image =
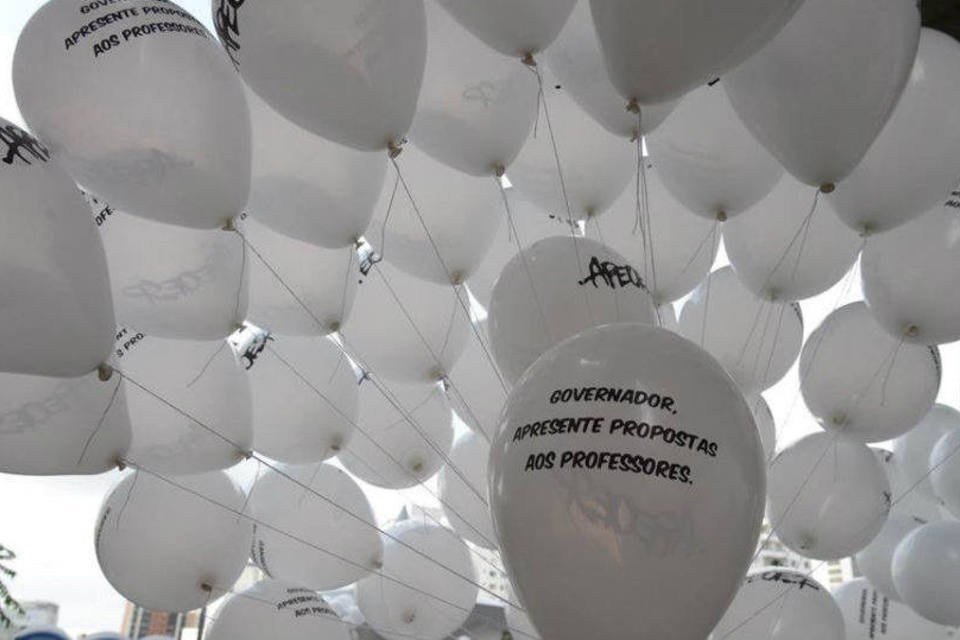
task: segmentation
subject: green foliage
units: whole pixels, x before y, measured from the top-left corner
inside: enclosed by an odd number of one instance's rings
[[[15,553],[0,544],[0,626],[9,628],[13,623],[11,616],[19,616],[24,614],[24,610],[20,604],[10,593],[3,579],[4,576],[13,579],[17,573],[6,564],[16,558]]]

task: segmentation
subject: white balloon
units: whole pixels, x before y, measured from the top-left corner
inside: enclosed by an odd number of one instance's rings
[[[931,498],[920,492],[912,490],[912,486],[905,479],[898,463],[898,457],[892,451],[876,448],[872,448],[878,461],[889,479],[893,501],[891,505],[890,517],[905,515],[926,522],[936,522],[944,519],[940,506]]]
[[[110,279],[118,322],[157,337],[204,340],[223,338],[234,332],[246,317],[248,300],[248,261],[241,237],[219,230],[202,230],[161,223],[124,213],[88,194],[88,201],[101,234],[111,275]]]
[[[552,137],[544,115],[510,168],[508,176],[520,194],[542,208],[565,219],[578,220],[601,214],[611,207],[633,178],[637,170],[636,150],[634,145],[610,133],[591,119],[549,73],[544,78],[544,101],[554,133]],[[554,137],[556,141],[556,155],[553,144]],[[558,170],[557,155],[562,171]]]
[[[749,574],[723,618],[714,630],[713,638],[731,640],[805,640],[815,638],[819,640],[845,640],[845,629],[843,616],[832,596],[824,587],[804,573],[789,569],[770,567],[753,571]]]
[[[39,9],[21,33],[13,65],[13,80],[19,107],[30,126],[48,144],[77,182],[122,211],[188,227],[217,228],[238,214],[246,203],[250,184],[250,137],[249,114],[242,84],[220,47],[199,21],[178,6],[161,0],[131,0],[118,6],[113,3],[83,3],[78,0],[52,0]]]
[[[372,0],[360,3],[350,0],[284,0],[282,4],[238,3],[232,0],[211,0],[218,35],[249,86],[278,112],[301,127],[339,143],[363,150],[382,150],[401,141],[412,123],[424,71],[427,43],[426,24],[422,0]]]
[[[660,305],[679,299],[694,289],[708,275],[717,255],[720,233],[716,221],[693,215],[673,197],[660,180],[660,172],[653,166],[646,169],[649,215],[642,230],[637,223],[636,193],[634,189],[628,189],[605,215],[589,219],[586,224],[586,233],[620,253],[644,271],[655,302]],[[645,236],[649,226],[652,251],[648,251]]]
[[[477,178],[445,166],[415,148],[407,148],[398,160],[401,175],[412,195],[412,200],[398,180],[388,180],[367,238],[387,261],[409,274],[442,285],[459,284],[472,274],[483,259],[492,244],[503,216],[503,204],[495,178]]]
[[[487,488],[488,472],[488,462],[490,446],[483,436],[475,433],[467,433],[460,436],[454,444],[447,464],[441,470],[438,477],[438,497],[449,522],[454,531],[469,542],[494,551],[497,547],[497,541],[490,514]]]
[[[776,451],[777,441],[777,433],[776,424],[770,408],[763,396],[759,393],[751,393],[744,396],[751,409],[761,441],[765,459],[769,463],[773,458]]]
[[[252,91],[248,90],[253,136],[252,181],[248,209],[256,220],[280,233],[330,249],[352,247],[369,225],[386,174],[387,160],[384,154],[358,150],[332,142],[294,124],[275,111]]]
[[[843,614],[846,628],[846,640],[936,640],[954,638],[956,634],[954,629],[937,625],[924,619],[915,613],[906,605],[890,599],[881,593],[865,578],[858,578],[837,587],[832,594]]]
[[[921,32],[919,46],[913,68],[901,97],[888,122],[857,167],[829,197],[841,219],[852,228],[863,233],[874,233],[888,230],[921,215],[942,201],[956,184],[958,172],[955,161],[960,155],[960,116],[949,106],[960,99],[960,44],[949,35],[925,27]]]
[[[506,191],[507,199],[511,212],[510,218],[502,223],[486,256],[468,282],[471,293],[484,308],[489,307],[492,290],[505,265],[516,255],[520,247],[526,247],[545,237],[577,234],[582,235],[580,224],[566,221],[566,216],[553,214],[526,199],[513,187]]]
[[[783,174],[783,170],[772,156],[747,131],[732,108],[722,87],[716,85],[702,87],[688,93],[661,127],[648,138],[649,149],[665,187],[693,213],[714,220],[725,220],[741,213],[757,203],[773,189]]]
[[[114,376],[106,383],[99,380],[96,372],[80,378],[66,379],[0,373],[0,472],[28,475],[74,475],[99,474],[117,466],[125,457],[131,442],[131,429],[125,391],[120,376]]]
[[[886,475],[871,450],[862,443],[821,432],[807,436],[781,451],[771,463],[768,474],[767,510],[774,530],[780,541],[788,548],[806,557],[822,560],[832,560],[852,555],[865,547],[874,539],[885,523],[891,503],[890,487]]]
[[[930,461],[933,450],[942,437],[960,429],[960,412],[953,408],[942,404],[934,404],[916,426],[894,441],[893,448],[896,464],[908,488],[930,499],[936,499],[930,476]]]
[[[488,177],[512,163],[533,127],[538,107],[538,85],[535,76],[518,63],[492,51],[482,42],[465,30],[445,11],[432,2],[426,2],[428,49],[424,81],[410,135],[417,147],[441,162],[469,174]]]
[[[670,114],[677,102],[672,100],[659,104],[642,106],[641,117],[625,108],[626,103],[610,80],[590,9],[589,0],[578,0],[569,20],[557,39],[546,51],[545,58],[547,65],[577,104],[608,131],[618,136],[633,139],[637,135],[651,133]]]
[[[318,462],[338,454],[353,436],[358,416],[358,384],[353,368],[347,357],[332,341],[321,338],[280,338],[270,344],[270,352],[261,355],[249,372],[252,394],[253,424],[253,449],[273,459],[293,464]]]
[[[960,303],[952,296],[941,294],[952,287],[960,273],[960,218],[955,211],[956,203],[951,199],[945,205],[936,207],[919,218],[891,231],[870,238],[865,247],[861,262],[864,295],[872,312],[883,327],[898,339],[925,344],[944,344],[960,339]]]
[[[328,601],[314,592],[292,583],[267,579],[259,582],[227,599],[219,609],[206,634],[208,640],[262,640],[268,637],[274,637],[286,640],[350,640],[349,628]]]
[[[245,457],[252,447],[253,437],[250,386],[227,341],[208,341],[164,340],[123,328],[118,334],[113,363],[123,374],[133,431],[133,441],[127,458],[130,462],[154,472],[168,474],[189,474],[231,467]]]
[[[681,335],[703,347],[720,362],[744,391],[763,391],[779,381],[792,366],[801,350],[803,331],[802,311],[796,303],[778,304],[756,298],[740,281],[731,267],[724,267],[711,274],[695,291],[682,308],[679,321]]]
[[[493,440],[499,427],[499,417],[509,391],[510,386],[494,363],[485,320],[476,326],[484,339],[483,345],[476,339],[470,341],[464,354],[448,377],[447,383],[448,387],[447,396],[458,415],[474,432],[479,434],[488,442]]]
[[[271,469],[258,478],[249,494],[249,511],[256,520],[252,557],[254,563],[270,577],[288,581],[317,591],[342,587],[352,583],[378,568],[382,554],[381,541],[369,501],[359,486],[347,473],[329,464],[280,467],[280,471]]]
[[[453,441],[452,413],[445,394],[439,385],[414,385],[392,384],[385,388],[387,396],[372,382],[365,382],[360,385],[360,413],[357,432],[338,458],[349,471],[366,482],[382,488],[401,489],[412,487],[424,482],[438,472],[449,455]]]
[[[897,591],[903,599],[915,612],[934,623],[956,627],[960,624],[960,522],[947,521],[925,525],[914,530],[898,546],[893,558],[893,576]]]
[[[23,374],[69,377],[81,376],[97,369],[109,353],[116,324],[110,292],[109,277],[102,242],[87,214],[88,210],[75,185],[43,146],[25,131],[0,118],[0,140],[6,150],[0,181],[0,190],[5,196],[0,216],[0,290],[4,291],[0,309],[0,371]]]
[[[493,352],[500,369],[509,381],[515,382],[538,357],[554,345],[592,326],[621,322],[656,323],[655,309],[644,278],[624,257],[598,242],[587,238],[551,237],[539,241],[517,254],[505,267],[494,288],[489,313],[489,327]]]
[[[589,0],[611,79],[622,95],[644,104],[656,103],[682,96],[694,87],[722,74],[753,54],[782,28],[801,4],[801,0],[733,0],[720,4],[702,0],[685,0],[664,5],[656,0]]]
[[[824,292],[841,280],[854,264],[863,244],[858,235],[839,221],[830,204],[820,197],[814,202],[815,192],[790,176],[784,176],[770,194],[746,212],[723,225],[724,246],[731,263],[741,281],[756,295],[764,299],[797,300],[809,298]]]
[[[251,219],[247,219],[242,225],[242,231],[249,245],[251,254],[248,258],[250,273],[250,304],[249,317],[254,323],[280,335],[297,336],[320,336],[339,330],[349,318],[358,289],[357,254],[353,247],[332,250],[320,248],[273,231]]]
[[[876,322],[863,302],[855,302],[833,311],[809,337],[802,351],[799,370],[800,386],[807,407],[824,428],[837,434],[867,442],[878,442],[892,439],[907,432],[923,418],[933,405],[940,387],[941,367],[938,349],[903,343],[889,336]]]
[[[895,550],[900,543],[910,532],[927,523],[913,516],[891,515],[873,541],[855,555],[857,569],[887,598],[897,601],[901,600],[894,584],[892,572],[892,561]]]
[[[354,589],[331,592],[323,595],[324,599],[335,609],[341,620],[347,624],[348,628],[355,628],[365,623],[365,619],[356,602]]]
[[[953,428],[946,433],[937,441],[929,457],[930,480],[935,497],[940,501],[950,514],[957,518],[960,513],[960,462],[956,455],[960,447],[960,429]]]
[[[440,640],[455,631],[465,622],[476,602],[478,590],[474,568],[467,545],[450,530],[439,526],[405,519],[386,530],[389,535],[384,541],[383,571],[362,579],[356,586],[357,602],[369,625],[387,640],[401,640],[412,637],[428,640]]]
[[[639,324],[618,324],[589,329],[549,350],[527,371],[510,396],[490,457],[490,503],[503,557],[521,600],[542,636],[553,640],[636,637],[638,619],[649,638],[704,638],[723,614],[748,566],[755,547],[763,513],[764,463],[760,440],[749,409],[739,390],[718,364],[695,345],[666,330]]]
[[[455,291],[451,286],[429,283],[404,273],[384,263],[374,266],[360,287],[348,325],[341,332],[346,346],[364,368],[389,380],[407,383],[435,382],[443,378],[459,360],[469,340],[474,340],[469,319],[463,308],[469,300],[463,287]]]
[[[815,186],[832,185],[844,179],[857,166],[890,117],[908,79],[917,49],[920,31],[920,10],[913,0],[806,0],[784,29],[760,51],[723,78],[723,83],[734,107],[749,130],[799,181]]]
[[[576,0],[486,0],[482,3],[471,0],[436,0],[466,28],[492,48],[508,56],[520,58],[537,53],[547,48],[556,38],[569,18]]]
[[[104,502],[97,520],[95,539],[97,559],[106,578],[115,589],[128,600],[154,611],[185,612],[203,607],[229,590],[245,568],[252,537],[252,525],[248,520],[237,517],[244,505],[244,493],[225,473],[219,472],[166,479],[145,470],[129,475],[114,487]]]

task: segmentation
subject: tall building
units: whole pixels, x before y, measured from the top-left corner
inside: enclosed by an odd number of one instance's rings
[[[56,603],[41,601],[26,601],[21,603],[25,614],[21,616],[16,616],[9,628],[0,627],[0,640],[8,640],[12,638],[20,631],[27,627],[44,626],[57,626],[59,607]]]
[[[153,635],[165,635],[175,638],[179,638],[187,620],[188,614],[149,611],[138,605],[128,602],[125,606],[123,622],[121,632],[126,635],[132,640],[137,640]]]
[[[852,559],[848,558],[844,558],[839,560],[828,561],[821,566],[814,572],[813,577],[828,589],[831,590],[857,577],[857,573],[855,572]]]
[[[764,520],[762,527],[757,556],[749,569],[753,570],[769,567],[782,567],[806,573],[814,569],[811,560],[796,553],[784,546],[772,531],[769,521]]]

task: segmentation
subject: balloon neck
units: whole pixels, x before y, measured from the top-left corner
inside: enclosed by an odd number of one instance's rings
[[[525,65],[532,68],[536,68],[538,66],[533,54],[533,52],[527,51],[521,58],[521,62]]]
[[[717,211],[716,216],[716,220],[719,222],[724,222],[728,219],[728,215],[723,209]]]
[[[866,222],[861,225],[860,232],[860,236],[863,238],[867,238],[871,236],[875,233],[875,228],[873,224],[869,222]]]
[[[504,165],[500,164],[496,164],[492,166],[495,177],[501,178],[506,174],[506,169]]]
[[[420,459],[415,459],[411,461],[410,466],[411,470],[416,474],[420,474],[424,471],[425,463]]]
[[[911,324],[904,327],[903,333],[904,337],[909,338],[915,338],[919,335],[920,331],[918,325]]]
[[[832,416],[830,420],[831,424],[835,427],[842,427],[846,425],[848,421],[847,415],[843,413],[837,413]]]
[[[630,98],[625,108],[627,112],[636,114],[640,114],[641,108],[636,98]],[[636,133],[639,134],[639,132]]]
[[[406,610],[403,615],[403,620],[405,624],[412,624],[416,619],[416,613],[411,610]]]
[[[342,325],[341,321],[336,320],[331,322],[327,323],[327,328],[330,333],[337,333],[340,329]]]
[[[824,194],[830,194],[835,190],[836,186],[833,182],[826,182],[821,184],[819,188],[820,192]]]
[[[212,593],[213,589],[212,585],[210,583],[206,582],[202,582],[199,586],[201,590],[202,591],[206,593]]]
[[[403,150],[403,147],[407,140],[400,138],[402,139],[395,139],[388,141],[387,145],[388,155],[390,159],[395,159],[400,156]]]
[[[224,223],[221,228],[223,231],[234,232],[238,230],[236,225],[235,218],[228,218]]]
[[[456,271],[450,274],[450,281],[451,285],[456,286],[462,285],[464,281],[464,277],[461,271]]]
[[[341,435],[337,435],[333,437],[330,446],[330,450],[336,452],[340,452],[343,446],[343,439]]]
[[[767,296],[770,302],[777,302],[781,296],[781,292],[775,288],[769,288]]]
[[[383,562],[381,558],[377,557],[371,561],[371,565],[374,570],[378,571],[383,568]]]
[[[101,363],[97,368],[97,372],[99,380],[103,382],[106,382],[112,379],[114,372],[114,368],[109,364],[105,363]]]
[[[238,450],[236,454],[237,460],[242,461],[250,460],[254,455],[253,451],[247,450]]]
[[[128,466],[128,462],[124,459],[122,457],[118,456],[115,461],[116,466],[118,471],[122,472],[126,470]]]

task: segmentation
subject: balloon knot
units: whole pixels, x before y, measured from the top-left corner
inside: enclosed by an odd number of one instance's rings
[[[416,613],[409,610],[405,612],[404,611],[403,620],[406,624],[411,624],[415,621],[416,617]]]
[[[495,177],[501,178],[505,175],[506,171],[505,167],[501,164],[497,164],[493,166],[493,168]]]
[[[836,427],[841,427],[847,424],[847,416],[843,413],[837,413],[831,417],[831,423]]]
[[[905,327],[904,332],[904,336],[910,338],[915,338],[919,335],[920,329],[915,325],[912,324]]]
[[[834,183],[830,182],[826,182],[821,184],[819,188],[820,192],[824,194],[829,194],[833,192],[836,187]]]
[[[636,143],[640,137],[640,131],[637,129],[633,129],[631,133],[630,139],[629,139],[631,143]]]
[[[206,582],[204,582],[199,585],[201,590],[207,593],[211,593],[213,590],[213,586]]]
[[[727,213],[723,210],[722,209],[717,212],[716,217],[717,221],[721,222],[725,222],[728,218]]]
[[[403,146],[406,142],[405,138],[398,141],[396,140],[390,140],[387,145],[389,159],[395,159],[400,156],[403,150]]]
[[[237,229],[234,218],[228,218],[222,226],[222,230],[230,232],[237,231]]]
[[[116,461],[115,460],[118,471],[125,471],[129,464],[122,458],[118,457]]]
[[[453,286],[458,286],[464,283],[464,279],[463,274],[458,271],[451,273],[450,277],[450,281]]]
[[[420,459],[416,459],[411,462],[410,468],[414,473],[418,474],[422,473],[425,467],[425,463]]]
[[[630,98],[625,108],[627,112],[638,114],[640,113],[640,107],[639,103],[636,98]]]
[[[332,321],[327,324],[328,330],[332,333],[338,332],[342,326],[340,321]]]
[[[383,562],[381,558],[374,558],[371,562],[371,566],[376,570],[381,570],[383,567]]]
[[[338,435],[333,438],[330,447],[331,451],[337,452],[341,451],[343,445],[343,441],[342,437]]]
[[[100,381],[105,382],[109,381],[112,377],[114,373],[114,368],[109,364],[105,363],[101,363],[97,369],[98,377]]]
[[[874,234],[875,230],[874,225],[866,221],[861,227],[860,232],[860,236],[864,238],[868,238]]]
[[[536,68],[538,66],[532,52],[526,52],[521,58],[521,62],[525,65],[532,68]]]
[[[246,461],[246,460],[250,460],[253,456],[254,452],[250,450],[238,450],[237,455],[238,459]]]

